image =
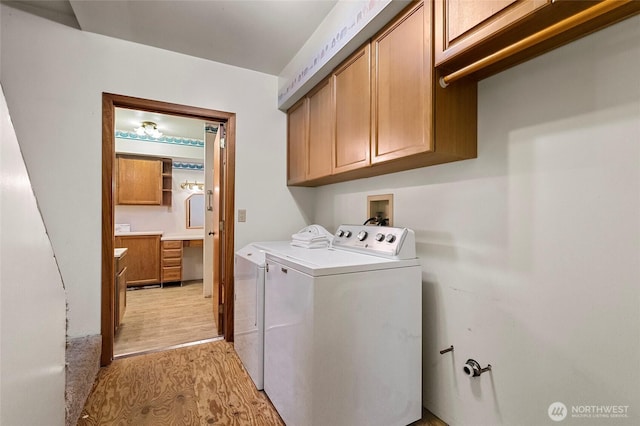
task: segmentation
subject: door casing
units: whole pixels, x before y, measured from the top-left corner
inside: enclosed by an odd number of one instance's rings
[[[114,169],[115,157],[115,108],[125,108],[193,118],[201,120],[222,122],[226,124],[226,146],[224,152],[226,157],[227,175],[222,188],[225,208],[226,224],[221,242],[226,253],[234,253],[234,235],[235,153],[235,125],[236,117],[234,113],[107,93],[102,93],[102,219],[101,236],[102,242],[101,265],[101,326],[102,342],[101,365],[106,367],[113,359],[114,336],[113,327],[115,311],[114,278],[114,204],[113,189],[115,185]],[[226,341],[233,341],[233,296],[234,292],[233,271],[233,256],[226,256],[221,268],[214,274],[222,274],[223,268],[227,281],[227,288],[225,292],[224,325],[222,332]]]

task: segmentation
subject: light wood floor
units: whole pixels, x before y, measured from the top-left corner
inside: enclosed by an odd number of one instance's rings
[[[127,305],[124,318],[115,337],[114,346],[114,356],[167,348],[175,345],[213,338],[219,336],[214,319],[212,307],[212,299],[202,297],[203,285],[202,281],[184,282],[182,287],[175,285],[162,288],[144,288],[127,291]]]
[[[256,390],[233,348],[232,344],[224,341],[218,341],[198,345],[115,360],[110,366],[101,369],[78,422],[78,426],[101,425],[125,425],[184,426],[215,424],[226,425],[283,426],[283,422],[265,394]],[[425,410],[422,420],[415,422],[410,426],[446,426],[446,424]]]

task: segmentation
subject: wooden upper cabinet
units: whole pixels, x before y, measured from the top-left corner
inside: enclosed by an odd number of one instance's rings
[[[435,66],[445,68],[449,71],[455,71],[535,34],[602,2],[597,0],[434,0],[434,48]],[[563,29],[557,35],[538,42],[532,47],[514,53],[502,60],[475,73],[474,79],[481,79],[590,33],[611,24],[640,12],[640,1],[611,3],[611,9],[601,15],[589,17],[585,22],[574,27]]]
[[[367,44],[349,58],[339,67],[333,73],[332,81],[334,86],[335,108],[335,130],[333,154],[333,173],[339,173],[368,166],[370,162],[371,118],[371,53],[370,44]]]
[[[156,158],[131,156],[117,156],[116,204],[145,205],[163,205],[163,160]]]
[[[333,128],[334,122],[332,90],[329,78],[322,82],[308,95],[309,112],[308,119],[307,169],[306,174],[306,179],[311,180],[331,175],[332,170],[331,166],[333,138]]]
[[[431,87],[433,74],[431,48],[431,9],[421,2],[408,10],[372,40],[373,56],[375,58],[373,78],[373,107],[371,160],[374,164],[432,150],[432,92]]]
[[[471,0],[435,0],[434,6],[435,10],[434,33],[435,49],[435,65],[439,65],[451,58],[472,48],[498,34],[534,12],[551,4],[553,0],[487,0],[483,1]]]
[[[305,181],[306,157],[308,138],[308,130],[307,126],[308,116],[308,102],[307,97],[303,98],[288,110],[287,118],[288,132],[287,142],[288,144],[287,162],[288,166],[287,181],[289,185],[300,183]]]

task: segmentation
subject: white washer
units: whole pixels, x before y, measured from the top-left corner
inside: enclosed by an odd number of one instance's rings
[[[267,251],[287,253],[296,251],[288,241],[276,241],[272,242],[258,242],[250,244],[237,251],[235,255],[234,278],[234,348],[258,390],[263,390],[264,372],[264,301],[265,255]]]
[[[413,232],[405,228],[341,225],[336,233],[332,248],[305,250],[286,254],[266,253],[265,310],[265,354],[264,389],[284,421],[289,426],[406,425],[421,418],[421,360],[422,332],[421,269],[415,254],[415,240]]]

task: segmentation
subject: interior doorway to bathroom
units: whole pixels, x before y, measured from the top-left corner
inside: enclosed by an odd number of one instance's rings
[[[235,114],[227,112],[104,93],[103,95],[102,188],[102,297],[101,324],[103,341],[101,363],[106,366],[114,358],[114,321],[117,311],[114,260],[114,211],[115,203],[113,191],[115,179],[115,117],[116,109],[124,109],[201,120],[205,123],[217,126],[218,138],[209,140],[211,147],[216,146],[214,160],[218,162],[218,166],[214,165],[209,179],[212,185],[219,185],[210,192],[216,194],[207,200],[217,213],[216,220],[208,219],[204,240],[205,246],[211,238],[210,245],[216,249],[210,252],[211,262],[220,266],[208,271],[198,289],[206,289],[208,285],[211,298],[205,299],[216,320],[220,333],[226,339],[231,341],[233,334],[233,258],[224,254],[233,252],[234,224],[234,213],[235,127]],[[225,305],[231,309],[220,309]]]

